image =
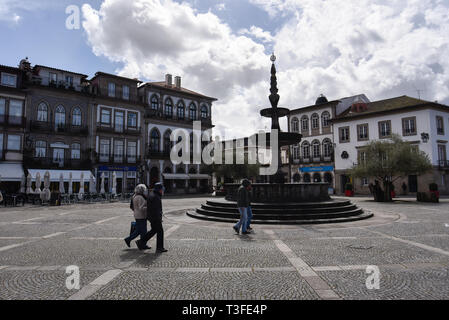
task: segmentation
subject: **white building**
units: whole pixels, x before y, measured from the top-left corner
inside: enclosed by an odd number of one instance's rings
[[[428,154],[434,168],[431,173],[419,176],[411,175],[395,182],[395,190],[399,191],[403,182],[407,184],[407,191],[412,192],[428,190],[428,184],[434,182],[438,184],[440,192],[449,194],[449,164],[447,160],[447,146],[449,139],[449,107],[435,102],[430,102],[405,96],[372,102],[357,101],[333,120],[333,140],[335,144],[335,185],[337,193],[343,193],[345,184],[350,180],[348,170],[355,164],[364,157],[363,147],[371,140],[386,139],[390,138],[392,134],[398,134],[404,140],[409,142]],[[369,193],[368,184],[374,180],[367,177],[352,181],[356,193]]]
[[[334,189],[335,187],[334,162],[334,132],[332,124],[332,120],[345,111],[352,104],[356,101],[370,102],[364,94],[330,101],[329,101],[322,95],[317,99],[315,104],[313,105],[292,110],[288,118],[288,128],[289,132],[296,132],[302,134],[302,139],[300,143],[296,145],[290,146],[289,169],[290,182],[329,182]]]

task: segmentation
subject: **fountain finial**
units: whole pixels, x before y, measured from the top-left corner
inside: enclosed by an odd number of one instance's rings
[[[276,60],[276,56],[275,56],[273,51],[271,58],[269,59],[272,61],[273,65]]]

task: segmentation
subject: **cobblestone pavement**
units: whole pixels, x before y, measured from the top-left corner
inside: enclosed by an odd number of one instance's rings
[[[374,213],[372,219],[342,224],[291,226],[254,225],[255,232],[249,236],[236,235],[229,224],[195,220],[186,216],[185,211],[199,206],[206,198],[164,198],[164,225],[167,253],[156,255],[154,238],[148,244],[154,248],[143,252],[138,251],[134,243],[132,248],[127,248],[123,240],[129,231],[132,214],[127,203],[83,204],[60,207],[48,207],[0,208],[0,299],[155,299],[218,300],[222,299],[289,300],[316,299],[449,299],[449,198],[437,204],[418,203],[410,198],[404,198],[389,204],[376,203],[367,198],[351,198],[357,205]],[[80,289],[67,289],[66,282],[71,273],[66,273],[67,266],[79,266]],[[378,286],[372,281],[377,274],[372,267],[379,271]]]

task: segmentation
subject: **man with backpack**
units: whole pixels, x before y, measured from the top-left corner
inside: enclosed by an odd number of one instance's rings
[[[136,242],[140,250],[145,250],[147,242],[155,235],[157,234],[157,238],[156,253],[163,253],[169,251],[164,248],[164,233],[162,223],[162,213],[163,215],[161,197],[163,196],[165,188],[161,183],[156,183],[152,192],[149,194],[147,202],[147,217],[151,224],[151,229],[146,235]]]

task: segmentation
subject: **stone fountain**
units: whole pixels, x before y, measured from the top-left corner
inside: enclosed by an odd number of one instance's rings
[[[281,161],[281,147],[297,144],[301,141],[302,136],[298,133],[281,132],[278,119],[289,115],[290,110],[286,108],[279,108],[278,105],[280,97],[278,93],[275,62],[276,58],[273,53],[271,59],[272,63],[271,70],[271,83],[269,100],[272,107],[260,111],[261,116],[271,118],[272,122],[271,130],[278,130],[277,152],[278,156],[278,165],[276,173],[269,178],[270,183],[260,183],[252,184],[251,201],[253,216],[252,223],[267,224],[302,224],[347,222],[369,218],[373,214],[365,212],[347,200],[332,200],[328,193],[329,183],[286,183]],[[210,200],[194,211],[188,211],[187,215],[196,219],[235,223],[240,217],[236,202],[237,192],[240,184],[225,184],[226,195],[224,200]],[[266,141],[270,141],[270,133],[266,133]],[[277,146],[269,146],[273,148]]]

